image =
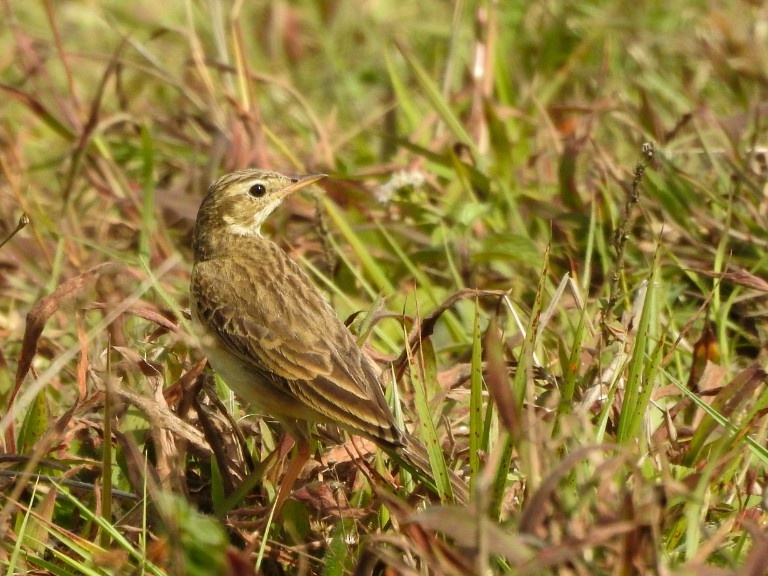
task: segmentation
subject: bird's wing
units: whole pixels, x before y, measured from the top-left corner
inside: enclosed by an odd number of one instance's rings
[[[276,376],[285,393],[289,393],[323,418],[384,443],[399,445],[401,437],[381,391],[375,368],[357,346],[355,340],[322,295],[297,265],[273,243],[262,240],[253,248],[259,250],[258,258],[246,253],[195,263],[191,286],[199,317],[230,351],[253,368],[255,377],[266,370]]]

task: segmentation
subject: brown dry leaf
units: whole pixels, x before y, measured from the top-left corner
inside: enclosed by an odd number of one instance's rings
[[[713,391],[721,387],[725,378],[728,373],[727,369],[708,361],[706,364],[698,382],[698,390],[702,393]]]
[[[622,536],[619,560],[622,573],[629,574],[635,572],[642,573],[643,567],[654,565],[654,548],[649,523],[642,518],[642,513],[634,503],[631,493],[625,492],[622,504],[622,517],[629,523],[630,529]],[[616,538],[617,533],[613,531],[607,535],[611,540]],[[590,546],[594,545],[593,536],[590,530],[589,541]]]
[[[8,403],[8,410],[11,410],[21,385],[29,372],[38,349],[38,342],[48,320],[58,309],[62,301],[78,295],[91,279],[106,268],[112,266],[111,263],[102,263],[81,274],[67,280],[58,286],[54,292],[42,298],[31,308],[26,317],[26,326],[16,376],[15,384]],[[15,443],[13,427],[11,424],[6,431],[6,449],[10,452],[15,452]]]
[[[652,397],[654,401],[656,401],[672,396],[680,396],[680,389],[676,384],[671,384],[654,390]]]
[[[768,375],[759,364],[755,363],[740,371],[726,386],[718,390],[711,403],[714,410],[726,419],[730,419],[750,401],[759,387],[764,386],[768,379]],[[683,460],[684,465],[691,466],[696,464],[701,453],[706,439],[719,425],[716,420],[708,415],[705,415],[697,426],[693,441]],[[750,432],[750,424],[763,416],[756,413],[752,417],[750,421],[741,423],[740,435],[744,435]],[[713,474],[716,478],[717,471]]]
[[[695,391],[700,398],[711,404],[712,402],[711,398],[722,389],[723,382],[729,370],[707,360],[703,370],[697,380]],[[695,403],[689,398],[684,398],[679,405],[684,403],[689,405],[680,408],[684,408],[684,420],[686,424],[695,427],[700,423],[704,415],[704,411],[699,409]]]
[[[165,488],[186,492],[186,482],[181,470],[181,460],[178,447],[177,436],[173,434],[173,430],[159,427],[152,426],[150,433],[155,449],[155,466]],[[163,394],[162,377],[156,370],[147,363],[150,373],[145,373],[150,383],[153,393],[154,404],[158,409],[169,414],[173,414],[168,405]],[[176,417],[177,421],[182,422],[180,418]]]
[[[248,458],[249,454],[245,442],[238,433],[237,424],[227,420],[228,414],[223,411],[218,412],[213,410],[207,405],[200,402],[200,397],[191,398],[198,423],[218,465],[225,493],[232,493],[238,484],[244,481],[247,474],[243,467],[244,463],[241,455],[245,456],[249,471],[255,467],[252,460]],[[186,450],[186,446],[179,442],[180,450]]]
[[[422,557],[426,565],[434,568],[433,573],[447,575],[451,574],[462,575],[474,573],[475,559],[463,554],[422,524],[414,510],[404,501],[387,491],[374,488],[379,498],[390,509],[392,522],[396,526],[402,525],[403,534],[395,535],[384,535],[369,538],[368,551],[382,559],[388,566],[397,566],[401,568],[399,574],[422,574],[409,569],[396,560],[396,556],[386,554],[387,547],[377,546],[372,549],[371,544],[384,541],[398,548],[408,557]],[[469,511],[456,506],[450,506],[449,509],[463,513],[465,531]]]
[[[95,549],[92,555],[92,560],[96,567],[105,569],[119,573],[128,569],[129,553],[127,550],[120,548],[114,548],[109,550]]]
[[[563,542],[547,546],[538,551],[535,557],[527,563],[521,573],[530,574],[548,573],[554,569],[560,569],[555,573],[566,574],[565,567],[572,565],[573,561],[583,558],[585,551],[604,546],[615,541],[618,537],[626,534],[637,528],[637,524],[633,522],[625,522],[619,521],[605,525],[589,526],[588,538],[571,538]],[[642,574],[642,571],[626,572],[632,574]],[[570,572],[576,574],[589,572],[577,572]]]
[[[321,456],[321,462],[328,467],[342,463],[356,460],[358,456],[364,457],[369,454],[376,453],[379,449],[376,444],[369,440],[361,437],[356,437],[352,449],[345,444],[336,446],[331,449]]]
[[[459,547],[472,549],[476,548],[481,538],[486,542],[488,554],[503,557],[517,566],[533,558],[534,550],[517,533],[504,531],[499,525],[491,521],[483,515],[479,516],[466,508],[462,507],[444,505],[430,507],[413,515],[409,521],[418,524],[424,529],[440,533],[453,539]],[[484,532],[478,536],[478,531]]]
[[[64,281],[54,292],[38,301],[26,315],[26,327],[16,377],[16,387],[11,399],[11,404],[21,383],[28,373],[37,350],[37,343],[48,320],[57,311],[62,300],[77,295],[83,288],[95,275],[111,265],[111,263],[102,263],[79,275]]]
[[[768,374],[761,368],[759,364],[755,363],[745,369],[734,377],[720,392],[713,401],[713,405],[719,405],[720,412],[724,417],[729,418],[733,415],[745,399],[751,397],[757,387],[764,384],[768,378]]]
[[[693,352],[693,360],[687,386],[691,390],[698,391],[706,389],[702,387],[700,381],[707,364],[711,362],[716,364],[719,360],[720,356],[716,337],[712,328],[711,324],[707,318],[700,337],[694,345]]]
[[[254,563],[248,551],[240,551],[230,547],[226,552],[226,576],[257,576],[254,566]]]
[[[309,509],[318,511],[325,515],[333,515],[348,518],[361,519],[371,514],[373,511],[365,508],[352,508],[343,490],[333,491],[331,487],[325,482],[313,482],[303,486],[299,489],[294,491],[291,496],[295,499],[305,504]]]
[[[194,394],[196,396],[199,392],[199,388],[194,386],[199,375],[202,374],[207,364],[207,358],[204,358],[195,364],[187,371],[174,383],[166,388],[164,391],[167,403],[178,407],[179,414],[183,417],[191,407],[192,404],[190,394]]]
[[[467,363],[456,363],[456,364],[447,369],[442,371],[437,374],[437,380],[438,384],[442,390],[449,390],[457,387],[468,381],[471,375],[471,364]]]
[[[758,576],[765,573],[766,565],[768,565],[768,537],[765,533],[764,528],[754,522],[742,520],[742,525],[751,536],[753,543],[741,574]]]
[[[147,546],[147,556],[150,561],[157,566],[166,567],[169,559],[171,556],[169,542],[165,536],[157,536],[155,539],[151,540]]]

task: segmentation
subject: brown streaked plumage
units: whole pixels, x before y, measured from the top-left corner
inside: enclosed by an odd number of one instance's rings
[[[192,317],[203,348],[212,366],[234,391],[278,419],[295,438],[299,454],[286,472],[277,500],[277,508],[287,496],[309,454],[309,422],[329,422],[372,440],[382,447],[412,461],[414,466],[428,474],[429,468],[424,449],[398,428],[381,390],[378,368],[358,347],[354,338],[323,296],[299,266],[274,243],[260,235],[261,224],[286,196],[321,179],[324,175],[290,178],[271,171],[253,169],[237,171],[221,178],[211,186],[199,210],[193,238],[194,262],[190,288]]]

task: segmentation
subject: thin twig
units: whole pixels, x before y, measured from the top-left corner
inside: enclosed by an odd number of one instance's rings
[[[9,241],[20,231],[30,223],[30,219],[26,212],[22,212],[22,214],[16,227],[0,244],[0,249]]]

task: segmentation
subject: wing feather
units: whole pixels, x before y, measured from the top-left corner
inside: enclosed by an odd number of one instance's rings
[[[278,246],[266,239],[249,239],[249,251],[237,250],[226,258],[199,262],[194,265],[191,288],[197,315],[229,351],[254,370],[254,378],[266,371],[271,374],[270,381],[316,413],[319,420],[330,420],[352,431],[394,446],[399,446],[403,440],[381,390],[375,366],[360,350],[353,337],[318,290],[304,273]],[[258,257],[251,256],[255,250],[259,251]]]

